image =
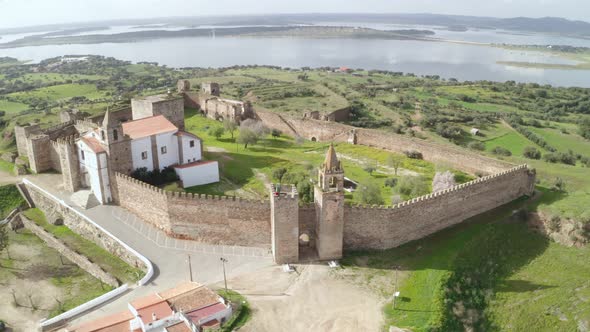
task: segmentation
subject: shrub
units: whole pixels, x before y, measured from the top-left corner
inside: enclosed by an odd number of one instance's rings
[[[421,152],[414,150],[407,150],[409,151],[404,151],[404,153],[408,158],[415,159],[423,159],[423,156]]]
[[[357,189],[356,192],[361,202],[365,204],[376,205],[380,205],[384,204],[379,185],[373,182],[366,182],[368,183],[360,184]]]
[[[364,169],[369,175],[373,175],[371,174],[376,171],[376,167],[371,165],[364,167]]]
[[[134,178],[152,185],[157,186],[167,183],[173,182],[178,180],[178,177],[173,167],[167,167],[162,170],[158,169],[154,169],[153,171],[149,171],[144,167],[136,169],[132,172],[131,176]]]
[[[212,127],[214,128],[210,128],[208,132],[209,135],[214,137],[218,140],[225,132],[225,131],[224,127]]]
[[[566,190],[566,183],[561,177],[557,177],[554,182],[553,187],[553,189],[558,191],[565,192]]]
[[[539,160],[541,157],[541,152],[536,148],[531,146],[527,146],[523,151],[523,156],[530,159],[534,159]]]
[[[495,155],[506,156],[511,156],[512,154],[510,151],[505,148],[498,146],[496,146],[493,150],[492,148],[492,153],[497,154]]]
[[[485,144],[479,141],[472,141],[466,146],[470,149],[482,151],[485,150]]]
[[[559,158],[557,154],[555,153],[546,153],[543,157],[543,158],[546,162],[553,163],[557,163],[559,160]]]
[[[398,182],[397,189],[400,194],[408,196],[415,197],[427,194],[429,191],[428,185],[425,183],[424,179],[420,176],[406,176],[401,178]]]
[[[398,181],[398,179],[396,178],[389,178],[385,180],[385,186],[393,188],[397,185]]]
[[[287,169],[285,168],[278,168],[274,169],[272,174],[274,179],[278,180],[279,182],[280,183],[281,183],[283,178],[287,172]]]

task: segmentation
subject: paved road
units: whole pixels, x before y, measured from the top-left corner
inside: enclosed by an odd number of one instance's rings
[[[84,210],[73,205],[70,199],[70,195],[60,188],[61,176],[44,174],[28,177],[29,180],[62,199],[71,206],[87,216],[150,260],[154,266],[155,271],[153,279],[148,285],[136,288],[119,298],[72,322],[74,324],[126,309],[128,302],[133,299],[154,292],[173,287],[179,283],[190,279],[189,268],[189,255],[191,264],[193,280],[205,284],[211,284],[223,280],[222,267],[220,263],[220,257],[227,257],[226,269],[229,277],[233,277],[273,265],[272,258],[266,249],[256,248],[223,246],[207,245],[190,241],[172,239],[124,209],[117,206],[107,206],[103,205]]]

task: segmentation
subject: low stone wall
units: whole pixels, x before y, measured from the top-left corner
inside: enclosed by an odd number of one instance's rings
[[[87,257],[77,253],[68,247],[58,239],[53,236],[53,234],[49,233],[43,228],[21,214],[20,218],[24,226],[34,234],[45,242],[49,247],[54,249],[66,258],[93,276],[105,283],[114,287],[118,287],[119,283],[117,279],[105,271],[99,266],[90,261]]]
[[[404,202],[392,207],[381,207],[347,206],[344,212],[344,248],[348,250],[371,249],[386,249],[396,247],[408,242],[425,237],[450,226],[458,224],[467,219],[510,202],[524,195],[531,195],[534,190],[535,174],[524,165],[500,173],[485,177],[445,190]]]
[[[335,122],[306,119],[297,119],[279,115],[269,111],[256,109],[256,116],[268,127],[277,129],[288,135],[298,135],[309,140],[324,141],[345,142],[378,148],[398,153],[410,150],[415,150],[421,152],[425,160],[446,164],[455,168],[471,173],[481,172],[485,174],[492,174],[512,168],[514,164],[483,156],[463,148],[423,140],[372,129],[358,128]]]
[[[55,214],[62,217],[65,225],[73,231],[88,240],[93,242],[102,247],[106,250],[120,258],[127,263],[135,267],[141,268],[145,270],[146,266],[140,258],[128,250],[120,243],[94,225],[88,222],[70,209],[66,208],[57,201],[47,196],[34,186],[25,184],[28,194],[35,206],[43,211],[47,215]]]
[[[234,197],[191,194],[165,191],[140,181],[118,173],[116,177],[117,187],[120,205],[173,237],[197,240],[203,243],[243,246],[270,247],[270,205],[268,201],[260,201],[248,200]]]

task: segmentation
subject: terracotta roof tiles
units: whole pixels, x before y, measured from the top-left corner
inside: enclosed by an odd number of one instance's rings
[[[159,116],[154,116],[126,122],[122,124],[124,134],[128,136],[132,139],[137,139],[159,134],[176,131],[179,129],[162,115],[157,115]]]

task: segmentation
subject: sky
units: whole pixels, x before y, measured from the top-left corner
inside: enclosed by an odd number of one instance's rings
[[[526,16],[535,17],[554,16],[580,20],[590,21],[590,1],[586,0],[353,0],[209,0],[205,1],[201,0],[0,0],[0,28],[75,22],[97,21],[112,19],[141,18],[176,16],[195,16],[288,13],[419,13],[428,13],[506,17]]]

